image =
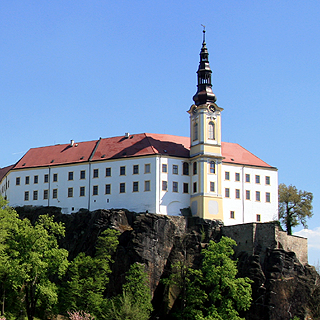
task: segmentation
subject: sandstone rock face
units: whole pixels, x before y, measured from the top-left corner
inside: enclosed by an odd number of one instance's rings
[[[114,257],[113,271],[107,292],[110,296],[121,291],[121,287],[125,279],[125,274],[133,262],[141,262],[145,264],[147,273],[149,277],[155,311],[153,319],[170,319],[170,314],[164,288],[160,279],[169,275],[172,264],[178,261],[187,261],[195,266],[199,265],[201,249],[211,240],[218,241],[224,233],[222,222],[193,218],[166,216],[147,213],[142,215],[122,210],[99,210],[92,212],[84,210],[76,214],[64,215],[56,208],[41,208],[36,210],[31,208],[16,208],[21,217],[27,217],[34,222],[39,214],[48,213],[54,215],[56,220],[65,223],[66,229],[66,237],[59,243],[70,252],[70,259],[74,258],[80,251],[90,255],[94,254],[96,241],[101,232],[109,227],[120,230],[119,245]],[[280,246],[265,246],[261,245],[259,250],[236,251],[235,256],[238,260],[239,276],[246,276],[252,279],[253,301],[251,309],[242,316],[249,320],[289,320],[296,316],[300,319],[320,319],[320,291],[319,276],[313,267],[301,263],[294,252],[286,251]],[[170,306],[175,302],[171,300]]]

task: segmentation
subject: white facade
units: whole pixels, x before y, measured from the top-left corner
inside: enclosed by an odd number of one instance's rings
[[[39,168],[29,168],[9,171],[2,180],[0,186],[1,195],[7,199],[11,206],[54,206],[61,207],[63,213],[77,212],[81,208],[92,210],[100,209],[123,208],[137,212],[147,212],[169,215],[181,215],[180,209],[186,208],[190,206],[191,197],[197,193],[193,189],[194,182],[198,182],[198,173],[193,175],[193,163],[188,159],[158,155],[90,162],[82,164],[73,164]],[[223,218],[225,225],[239,224],[256,221],[265,222],[277,219],[278,197],[278,184],[277,169],[222,163],[222,180]],[[208,163],[207,183],[214,182],[218,186],[217,175],[210,173],[210,163]],[[187,172],[182,170],[184,166],[188,168]]]

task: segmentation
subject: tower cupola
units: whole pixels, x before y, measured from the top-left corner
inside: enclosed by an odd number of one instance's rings
[[[208,103],[213,103],[216,101],[216,97],[212,90],[211,76],[212,72],[210,68],[208,57],[209,56],[205,40],[205,28],[203,31],[203,38],[202,47],[200,53],[200,61],[197,73],[198,75],[197,93],[193,97],[194,102],[197,106]]]

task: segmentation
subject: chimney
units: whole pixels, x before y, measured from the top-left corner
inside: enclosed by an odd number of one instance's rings
[[[75,142],[74,140],[70,140],[70,146],[73,147]]]
[[[125,133],[125,137],[128,138],[129,138],[130,134],[131,133]]]

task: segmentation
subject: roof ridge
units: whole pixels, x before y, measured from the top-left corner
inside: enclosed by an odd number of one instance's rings
[[[148,142],[150,146],[154,153],[155,154],[159,153],[159,152],[152,144],[151,145],[150,138],[147,133],[143,133],[147,139]]]

